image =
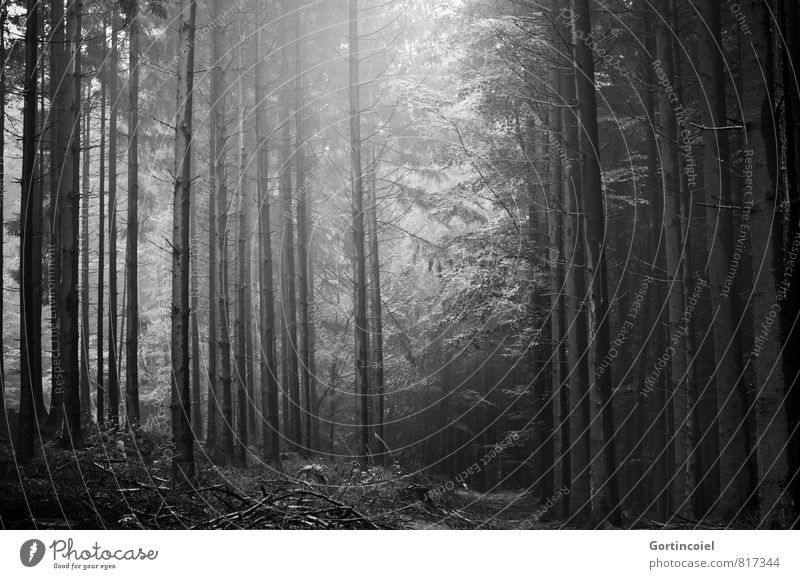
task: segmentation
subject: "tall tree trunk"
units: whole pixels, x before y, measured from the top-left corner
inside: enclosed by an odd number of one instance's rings
[[[771,13],[772,1],[749,0],[742,3],[743,13],[754,32],[744,37],[742,75],[744,81],[742,110],[745,128],[745,208],[752,202],[752,212],[749,217],[752,244],[754,340],[749,360],[755,371],[756,385],[756,447],[758,466],[758,495],[761,527],[785,527],[790,515],[785,485],[788,470],[786,453],[787,425],[783,404],[786,383],[782,365],[776,364],[781,352],[779,328],[773,327],[783,305],[780,291],[783,266],[776,257],[777,249],[783,241],[775,232],[779,215],[778,151],[776,145],[776,119],[773,113],[775,92],[773,36],[774,32]]]
[[[282,323],[285,347],[281,349],[286,366],[284,377],[285,391],[288,395],[288,420],[287,437],[291,445],[297,447],[301,445],[301,409],[298,364],[296,283],[295,274],[293,208],[291,167],[291,105],[289,77],[289,44],[282,26],[280,45],[284,47],[281,52],[282,77],[286,82],[281,94],[282,104],[282,129],[280,159],[280,181],[279,185],[283,215],[282,258]],[[282,15],[288,17],[293,5],[287,0],[282,1]]]
[[[191,264],[191,273],[190,277],[191,291],[190,324],[191,387],[191,419],[193,435],[199,440],[202,435],[202,419],[200,373],[200,361],[201,355],[199,330],[200,284],[200,242],[198,230],[199,216],[199,208],[197,203],[191,203],[190,228],[191,250],[190,260]]]
[[[98,233],[98,255],[97,312],[97,386],[96,401],[98,426],[102,429],[105,425],[106,416],[105,403],[104,358],[104,297],[105,281],[104,277],[105,269],[105,208],[106,134],[106,86],[108,79],[104,67],[101,73],[101,106],[99,190]],[[109,54],[106,40],[107,20],[104,15],[102,22],[103,32],[102,51],[106,58]]]
[[[138,427],[140,420],[138,366],[138,334],[139,328],[138,295],[138,254],[139,228],[138,205],[138,180],[139,82],[139,0],[131,0],[128,22],[129,46],[129,61],[128,110],[129,114],[128,131],[128,214],[126,256],[127,295],[126,342],[126,415],[129,429]]]
[[[236,63],[238,74],[238,137],[239,141],[238,162],[237,213],[238,212],[236,266],[236,311],[234,340],[235,348],[235,377],[238,407],[237,440],[234,462],[241,466],[246,466],[248,438],[248,400],[249,394],[247,390],[246,347],[245,318],[248,314],[246,310],[246,264],[248,260],[247,254],[246,207],[246,187],[247,159],[245,135],[246,99],[245,94],[243,45],[239,42],[236,49]],[[246,36],[243,11],[239,10],[239,27],[242,37]]]
[[[369,459],[370,454],[369,437],[370,430],[369,417],[369,368],[370,364],[368,348],[366,300],[366,272],[364,240],[363,188],[361,128],[359,57],[359,19],[358,0],[349,0],[349,85],[351,182],[352,204],[354,276],[355,388],[356,399],[361,403],[356,405],[356,418],[355,423],[361,434],[358,454],[360,462],[365,465]]]
[[[70,108],[68,114],[68,135],[69,143],[63,172],[70,176],[64,191],[59,191],[59,197],[64,199],[59,215],[61,222],[61,282],[58,293],[60,355],[64,370],[64,405],[65,427],[61,434],[62,444],[67,448],[80,448],[82,444],[80,413],[79,293],[78,288],[79,279],[80,153],[81,61],[80,57],[81,37],[81,0],[72,0],[67,15],[67,35],[71,43],[71,58],[72,68]]]
[[[569,373],[566,347],[565,306],[563,292],[564,278],[563,233],[563,157],[564,145],[562,132],[561,91],[562,74],[558,67],[563,66],[561,55],[563,50],[558,28],[553,27],[550,37],[551,50],[558,65],[552,67],[548,79],[552,93],[546,121],[549,153],[549,183],[545,207],[549,209],[543,221],[544,228],[540,241],[543,247],[549,247],[548,264],[548,274],[550,298],[550,350],[551,364],[549,396],[549,416],[545,418],[551,422],[548,434],[553,470],[545,487],[569,486],[569,412],[566,382]],[[559,10],[558,0],[552,0],[550,7],[553,14]],[[567,503],[558,507],[564,516],[570,511]],[[569,494],[561,500],[568,501]]]
[[[295,158],[297,201],[297,280],[299,297],[300,339],[300,357],[304,420],[303,441],[306,453],[313,450],[312,433],[313,402],[311,398],[310,348],[309,309],[309,275],[308,232],[307,222],[308,214],[305,174],[306,168],[305,164],[304,97],[304,47],[302,19],[302,1],[295,11],[295,37],[294,41],[295,55]]]
[[[4,183],[5,173],[4,157],[5,153],[5,114],[6,92],[6,74],[4,65],[0,71],[0,444],[10,441],[10,436],[6,412],[5,395],[4,331],[4,301],[5,297],[3,280],[4,262],[4,213],[5,191]],[[7,5],[3,4],[0,8],[0,62],[5,62],[6,58],[5,46],[7,14]]]
[[[218,247],[216,193],[216,162],[217,164],[215,109],[218,105],[212,99],[211,103],[209,135],[209,172],[208,205],[208,296],[209,303],[207,331],[208,351],[207,379],[208,383],[206,413],[207,417],[206,430],[206,449],[213,456],[214,450],[217,446],[217,440],[220,418],[219,407],[220,399],[218,385],[218,377],[219,347],[217,338],[218,322],[218,294],[217,253]],[[211,70],[212,80],[215,73]]]
[[[563,115],[564,134],[567,159],[564,174],[564,209],[567,219],[565,248],[566,266],[566,294],[569,366],[572,370],[569,377],[570,438],[571,442],[570,463],[571,480],[570,491],[570,519],[578,524],[587,524],[591,515],[591,493],[589,465],[591,461],[588,339],[589,335],[587,293],[585,273],[585,234],[583,220],[578,217],[582,213],[581,196],[581,182],[579,149],[578,114],[575,80],[574,56],[570,56],[570,65],[565,67],[562,82],[563,98],[567,107]],[[569,30],[564,26],[564,33],[569,38]]]
[[[800,230],[800,135],[796,125],[800,119],[800,39],[796,33],[800,28],[800,4],[792,0],[783,0],[783,12],[782,35],[785,40],[783,59],[783,85],[786,92],[786,103],[784,124],[786,149],[787,193],[788,208],[784,208],[787,229],[784,238],[787,253],[791,253],[793,243]],[[795,270],[784,269],[784,280],[789,286],[781,313],[783,350],[782,363],[785,377],[800,375],[800,357],[794,354],[800,350],[800,330],[796,323],[800,314],[800,277]],[[786,402],[789,442],[787,449],[789,488],[795,507],[795,529],[800,528],[800,387],[788,385]]]
[[[664,219],[666,270],[668,282],[668,304],[669,336],[665,353],[670,358],[670,404],[672,408],[674,433],[670,444],[673,465],[670,489],[672,506],[681,516],[690,516],[689,485],[689,460],[690,434],[688,424],[688,385],[686,337],[688,326],[681,327],[684,310],[683,258],[688,248],[685,239],[680,204],[678,153],[678,117],[686,118],[675,87],[676,78],[674,73],[672,32],[664,22],[672,22],[669,0],[660,0],[658,7],[659,21],[656,34],[657,50],[657,61],[653,62],[656,70],[656,80],[660,85],[656,98],[660,132],[658,137],[660,152],[664,201]]]
[[[37,422],[34,392],[41,389],[41,365],[35,361],[41,354],[41,252],[37,254],[35,241],[40,231],[41,213],[41,199],[35,182],[37,127],[38,42],[39,0],[26,0],[24,97],[23,120],[23,163],[21,179],[21,212],[22,222],[20,248],[20,264],[22,273],[20,288],[20,369],[21,375],[19,425],[16,453],[17,458],[22,461],[30,460],[34,454],[34,439]]]
[[[613,389],[611,372],[600,372],[599,368],[604,364],[610,349],[610,306],[608,292],[605,238],[605,212],[600,164],[600,147],[598,131],[596,93],[594,82],[594,56],[587,42],[576,42],[577,85],[578,97],[580,105],[580,121],[582,126],[581,153],[583,159],[582,180],[588,251],[595,325],[593,333],[595,370],[600,406],[599,411],[602,457],[596,457],[595,468],[601,468],[600,488],[595,491],[600,493],[599,512],[592,515],[597,519],[607,519],[616,526],[621,526],[621,514],[617,479],[616,446],[613,412]],[[574,0],[579,29],[583,34],[583,38],[591,38],[591,31],[589,0]]]
[[[63,253],[63,217],[72,170],[67,164],[70,159],[68,155],[71,124],[72,91],[73,85],[68,76],[66,21],[63,1],[57,0],[51,3],[50,16],[50,67],[49,76],[50,110],[43,124],[49,125],[50,165],[50,191],[48,207],[48,223],[50,227],[47,276],[48,301],[50,306],[51,352],[51,385],[50,410],[47,421],[47,430],[59,436],[63,433],[64,407],[64,391],[68,376],[64,366],[65,354],[62,350],[62,331],[65,304],[61,273]]]
[[[81,417],[83,423],[88,423],[91,419],[90,366],[90,317],[89,278],[89,209],[90,123],[90,88],[87,83],[86,96],[84,102],[83,127],[82,175],[81,198],[82,228],[81,235],[82,248],[81,291],[81,344],[80,395]]]
[[[371,381],[376,402],[375,413],[373,419],[376,437],[376,447],[380,464],[383,464],[385,458],[384,407],[384,363],[381,279],[380,273],[379,244],[377,212],[377,160],[373,146],[368,193],[367,207],[369,258],[369,291],[371,350],[370,355]]]
[[[217,403],[222,402],[222,413],[217,415],[217,439],[218,445],[214,459],[217,464],[229,464],[233,455],[233,415],[231,381],[231,359],[229,321],[230,317],[229,304],[229,280],[228,221],[229,213],[226,179],[226,158],[227,138],[225,132],[225,100],[227,93],[224,84],[224,72],[222,68],[224,29],[221,0],[212,0],[212,16],[213,28],[211,40],[212,48],[211,61],[213,65],[211,84],[212,121],[214,128],[214,144],[216,170],[214,184],[216,188],[217,216],[217,256],[219,261],[217,310],[218,318],[217,338],[219,346],[220,364],[215,396]]]
[[[713,315],[713,333],[716,371],[714,375],[718,404],[719,452],[718,462],[721,480],[725,481],[716,497],[715,512],[725,520],[742,508],[751,492],[745,467],[748,454],[744,437],[745,411],[740,391],[743,387],[743,350],[735,326],[741,318],[741,310],[735,276],[729,277],[729,264],[733,254],[732,203],[730,189],[728,132],[724,128],[727,123],[720,10],[718,5],[708,2],[694,2],[699,16],[697,28],[699,51],[698,68],[704,93],[700,108],[703,115],[703,174],[706,205],[707,240],[709,251],[707,266]]]
[[[190,224],[192,120],[196,2],[192,0],[182,0],[179,31],[182,57],[179,63],[177,81],[177,108],[175,138],[175,179],[173,205],[172,311],[171,348],[172,377],[171,410],[173,439],[176,449],[173,459],[173,481],[178,485],[192,482],[194,475],[193,440],[191,417],[190,352],[189,347],[190,301],[189,291],[191,262]]]
[[[120,98],[118,80],[119,60],[118,43],[118,12],[113,10],[111,16],[111,44],[110,67],[108,78],[110,106],[108,155],[108,200],[109,246],[108,256],[109,272],[109,289],[108,384],[109,405],[108,412],[109,423],[112,429],[116,429],[120,426],[119,416],[120,392],[118,362],[118,326],[117,241],[117,149],[118,131],[117,122]]]
[[[267,144],[267,137],[269,130],[267,123],[267,77],[266,54],[267,46],[262,17],[263,8],[259,6],[258,48],[255,81],[256,123],[256,138],[259,145],[257,151],[259,222],[259,265],[260,353],[260,365],[263,439],[265,460],[274,464],[279,463],[280,441],[280,434],[275,331],[274,292],[269,185],[269,150]]]

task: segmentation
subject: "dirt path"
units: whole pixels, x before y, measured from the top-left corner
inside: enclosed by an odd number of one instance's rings
[[[504,529],[508,530],[529,529],[549,529],[560,528],[561,524],[557,522],[536,521],[535,514],[540,503],[539,499],[523,492],[501,491],[482,494],[474,491],[456,491],[450,505],[436,505],[432,508],[426,505],[420,505],[425,509],[422,513],[418,511],[408,517],[400,514],[400,520],[405,519],[404,526],[413,529]]]

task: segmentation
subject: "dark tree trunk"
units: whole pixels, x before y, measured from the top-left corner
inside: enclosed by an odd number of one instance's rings
[[[571,480],[570,491],[570,519],[579,524],[587,524],[591,515],[590,464],[592,459],[590,445],[590,420],[588,339],[589,335],[587,293],[585,271],[585,234],[583,220],[576,217],[582,213],[580,162],[577,152],[579,148],[578,113],[576,95],[574,65],[566,66],[562,84],[563,96],[566,107],[563,116],[566,162],[564,173],[564,209],[567,217],[565,251],[570,260],[565,266],[569,365],[572,370],[569,381],[570,437],[571,442],[570,463]],[[565,26],[563,32],[569,38],[569,30]]]
[[[785,41],[785,52],[783,56],[783,85],[787,94],[784,123],[786,152],[787,192],[788,208],[784,208],[787,230],[784,238],[788,252],[800,231],[800,135],[797,124],[800,120],[800,37],[797,33],[800,28],[800,4],[793,0],[783,0],[783,17],[782,34]],[[800,329],[796,323],[800,317],[800,277],[795,270],[791,271],[784,269],[785,281],[790,284],[781,314],[783,349],[782,363],[785,377],[800,375],[800,356],[795,355],[800,349]],[[788,462],[789,489],[794,505],[795,529],[800,528],[800,386],[788,384],[786,406],[789,437],[787,450]]]
[[[577,90],[580,105],[582,171],[582,180],[587,242],[595,325],[593,332],[595,372],[599,397],[599,416],[600,428],[593,432],[592,447],[602,448],[602,456],[595,456],[594,469],[599,469],[598,476],[593,478],[598,486],[599,499],[599,512],[592,512],[595,520],[607,520],[617,526],[621,526],[621,518],[616,459],[616,435],[613,418],[613,388],[611,371],[599,371],[610,351],[610,307],[608,293],[605,236],[605,211],[600,164],[600,146],[598,132],[596,89],[594,82],[594,55],[586,42],[576,42]],[[590,38],[592,33],[588,0],[575,0],[576,14],[578,18],[578,30],[582,32],[584,38]],[[599,420],[593,419],[593,424],[597,424]]]
[[[761,519],[759,527],[784,529],[789,520],[788,496],[785,490],[788,468],[786,451],[787,431],[786,413],[783,404],[786,384],[782,366],[775,364],[781,350],[778,328],[771,328],[783,302],[780,291],[783,265],[776,256],[783,241],[774,229],[779,213],[778,152],[776,148],[776,119],[771,105],[775,102],[774,49],[772,45],[774,31],[771,11],[772,1],[750,0],[742,3],[743,13],[754,31],[744,37],[742,75],[743,81],[742,110],[745,132],[745,167],[751,164],[752,178],[746,175],[744,205],[753,207],[749,219],[752,236],[753,314],[755,329],[752,348],[748,360],[755,370],[757,398],[755,403],[758,476],[757,489]]]
[[[376,401],[375,413],[373,420],[377,439],[375,445],[379,459],[379,463],[383,464],[385,447],[384,418],[384,361],[381,281],[380,270],[377,210],[377,160],[373,149],[367,205],[369,258],[369,292],[371,348],[371,381]]]
[[[41,213],[41,199],[35,181],[37,129],[38,37],[39,0],[27,0],[26,6],[23,129],[23,164],[21,180],[21,219],[20,264],[22,273],[20,291],[20,369],[21,373],[19,431],[16,452],[17,458],[22,461],[30,460],[34,453],[34,439],[37,422],[34,392],[41,389],[41,364],[35,360],[41,355],[41,246],[38,255],[36,240],[40,231]]]
[[[81,421],[86,425],[91,419],[90,366],[90,311],[89,272],[89,186],[90,124],[90,88],[87,84],[86,97],[84,101],[83,134],[81,204],[81,220],[82,264],[80,285],[81,289],[80,297],[81,307],[81,344],[80,393]]]
[[[297,280],[299,297],[300,339],[300,358],[304,421],[303,442],[306,452],[313,450],[312,432],[313,412],[313,403],[311,395],[310,351],[309,304],[310,283],[309,274],[308,234],[307,221],[308,217],[307,194],[305,179],[305,133],[304,128],[305,102],[304,98],[303,43],[302,8],[295,9],[295,157],[297,204]]]
[[[4,331],[4,300],[5,300],[3,279],[4,263],[3,255],[4,245],[4,213],[5,191],[4,183],[5,173],[4,157],[5,153],[5,114],[6,92],[6,73],[4,65],[0,71],[0,444],[10,441],[10,435],[6,412],[5,395]],[[7,14],[7,5],[3,4],[0,8],[0,62],[5,62],[6,58],[5,46]]]
[[[175,138],[175,179],[173,204],[172,315],[171,346],[172,380],[171,405],[172,431],[176,451],[173,457],[173,480],[176,485],[189,484],[194,477],[193,440],[191,418],[190,347],[189,343],[191,246],[190,234],[192,119],[194,65],[194,47],[196,4],[195,0],[182,0],[179,30],[182,57],[178,67],[177,86],[177,108]]]
[[[104,277],[105,269],[105,215],[106,141],[106,86],[108,79],[104,69],[101,73],[101,109],[99,186],[98,239],[98,264],[97,307],[97,388],[96,401],[98,426],[102,429],[105,425],[106,418],[105,399],[104,362],[104,297],[105,281]],[[107,20],[104,15],[103,20],[103,54],[108,56],[108,49],[106,40]]]
[[[42,122],[49,124],[50,166],[50,187],[48,209],[48,223],[50,227],[47,272],[48,303],[50,311],[51,365],[51,385],[50,410],[47,421],[47,430],[59,437],[63,434],[64,406],[64,392],[68,376],[64,366],[65,354],[62,350],[62,328],[64,324],[65,306],[61,270],[63,266],[63,215],[73,171],[68,165],[72,107],[72,83],[68,76],[66,21],[63,2],[58,0],[51,3],[50,16],[50,69],[49,74],[50,110],[47,121]]]
[[[63,205],[58,213],[61,221],[61,282],[58,293],[60,356],[64,371],[64,403],[65,429],[60,433],[63,446],[67,448],[82,448],[80,396],[79,309],[79,281],[80,153],[81,72],[80,68],[81,24],[81,4],[79,0],[71,2],[67,17],[67,35],[70,39],[72,68],[70,109],[67,115],[69,125],[69,144],[63,173],[70,175],[65,191],[59,191],[59,197],[64,199]]]
[[[233,456],[233,405],[231,383],[231,362],[229,320],[229,283],[228,220],[229,214],[225,167],[227,140],[225,133],[225,97],[227,93],[224,86],[224,72],[221,67],[222,49],[222,41],[224,37],[224,24],[222,20],[221,0],[214,0],[212,4],[212,54],[211,59],[214,64],[211,81],[212,120],[214,127],[216,175],[214,181],[216,189],[217,215],[217,256],[219,261],[218,282],[218,321],[217,336],[219,347],[220,364],[216,395],[217,404],[222,403],[222,411],[217,424],[217,438],[218,446],[214,458],[217,464],[229,464]]]
[[[236,310],[234,340],[235,379],[238,405],[237,436],[234,459],[234,463],[245,467],[247,460],[248,432],[248,402],[246,358],[246,341],[245,318],[248,314],[246,310],[246,264],[248,260],[247,253],[246,208],[246,188],[247,158],[245,134],[246,99],[244,77],[244,50],[241,43],[237,43],[236,56],[236,64],[238,71],[238,136],[239,140],[238,163],[237,211],[238,215],[237,231],[236,272]],[[239,31],[244,35],[245,31],[243,11],[239,10]]]
[[[190,285],[191,285],[190,332],[191,345],[190,349],[191,363],[191,419],[193,435],[199,440],[202,436],[202,418],[200,372],[200,360],[201,356],[199,328],[200,286],[200,242],[198,230],[199,214],[199,208],[197,203],[191,203],[190,225],[191,253],[190,260],[191,264]],[[193,175],[194,157],[191,166]]]
[[[262,437],[264,445],[264,459],[273,464],[279,463],[280,439],[279,408],[276,355],[273,270],[269,186],[269,153],[266,137],[269,133],[267,122],[267,92],[266,35],[259,17],[258,42],[258,53],[255,80],[256,120],[256,138],[259,144],[257,155],[259,220],[259,252],[260,359],[261,394],[262,410]]]
[[[363,181],[361,152],[361,127],[359,58],[359,21],[358,0],[350,0],[349,7],[349,97],[350,119],[350,146],[353,237],[354,279],[355,386],[357,404],[355,425],[360,432],[360,446],[357,453],[363,466],[367,464],[370,454],[369,435],[370,431],[369,416],[369,359],[367,330],[365,241],[363,207]]]
[[[108,200],[109,246],[108,256],[109,272],[109,289],[108,382],[108,417],[111,428],[116,430],[120,425],[119,415],[120,395],[118,360],[118,328],[117,237],[117,155],[119,95],[118,74],[119,55],[117,47],[118,37],[118,13],[113,9],[111,17],[112,36],[111,41],[110,70],[108,75],[110,107],[108,157]]]
[[[728,279],[730,259],[733,254],[732,200],[730,194],[728,131],[723,129],[727,123],[720,10],[711,2],[695,2],[699,18],[697,27],[700,55],[698,66],[705,97],[700,101],[705,129],[703,133],[703,174],[706,205],[707,240],[709,251],[707,270],[709,275],[711,300],[714,319],[713,332],[716,371],[714,375],[718,404],[719,451],[718,460],[720,480],[725,481],[715,499],[715,512],[727,520],[744,506],[751,491],[748,484],[747,470],[741,467],[747,462],[748,451],[744,436],[745,411],[739,391],[743,386],[743,350],[735,325],[741,320],[741,310],[735,276]]]
[[[138,427],[140,420],[138,366],[138,336],[139,324],[138,291],[138,254],[139,228],[138,205],[138,142],[139,120],[138,110],[139,104],[139,30],[140,26],[138,0],[131,0],[128,18],[129,49],[128,140],[128,211],[126,256],[127,296],[126,339],[126,415],[129,429]]]
[[[282,126],[280,161],[280,181],[279,186],[283,212],[282,263],[282,323],[285,347],[281,349],[286,366],[284,377],[284,392],[288,394],[288,415],[283,419],[288,421],[287,439],[296,448],[302,444],[301,435],[301,407],[298,366],[296,283],[295,274],[293,208],[292,196],[291,157],[291,110],[290,85],[288,80],[281,92],[282,106]],[[282,35],[281,67],[283,80],[289,79],[289,43],[283,30]],[[283,16],[288,16],[293,7],[288,0],[283,0],[282,5]]]

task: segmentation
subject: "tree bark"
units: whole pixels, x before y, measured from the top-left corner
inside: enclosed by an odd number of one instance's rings
[[[81,307],[81,343],[80,394],[81,420],[86,425],[91,419],[90,366],[90,311],[89,272],[89,174],[90,162],[89,158],[90,148],[90,88],[87,84],[86,97],[84,101],[82,162],[81,211],[82,226],[81,237],[82,246],[81,293],[80,297]]]
[[[103,66],[100,75],[101,77],[101,106],[99,190],[98,233],[98,264],[97,307],[97,389],[96,396],[97,422],[100,429],[104,428],[106,420],[105,398],[106,394],[104,376],[104,332],[105,248],[105,218],[106,138],[106,95],[108,78]],[[106,34],[107,26],[107,20],[104,15],[102,22],[103,31],[102,52],[107,59],[109,55]]]
[[[286,364],[284,376],[285,391],[288,395],[288,426],[287,437],[290,444],[296,448],[302,444],[301,435],[301,406],[298,367],[296,281],[295,274],[293,208],[291,166],[291,109],[289,77],[289,43],[286,39],[286,34],[282,27],[281,57],[282,77],[286,82],[281,94],[283,123],[281,141],[280,164],[280,181],[279,185],[283,215],[282,260],[282,323],[285,347],[281,351]],[[288,0],[282,0],[282,11],[284,18],[290,13],[292,6]]]
[[[668,486],[671,498],[671,508],[683,516],[690,516],[688,469],[690,437],[687,421],[688,415],[686,340],[687,327],[680,327],[684,311],[684,297],[685,293],[682,264],[687,250],[680,209],[678,151],[678,116],[685,117],[676,89],[673,62],[672,31],[659,19],[656,34],[657,49],[656,80],[660,85],[656,95],[658,122],[660,131],[658,137],[660,151],[664,205],[663,223],[665,242],[666,270],[668,281],[668,321],[669,333],[665,353],[670,359],[670,376],[669,401],[673,414],[670,449],[672,468],[671,481]],[[668,0],[660,0],[658,7],[659,18],[672,23]]]
[[[173,202],[172,312],[171,345],[172,380],[171,403],[172,432],[176,451],[173,457],[173,480],[176,485],[189,484],[194,477],[193,440],[191,418],[191,389],[189,340],[191,247],[190,234],[192,119],[196,1],[192,0],[182,0],[179,29],[181,54],[177,78],[177,108],[175,138],[175,180]]]
[[[714,511],[725,520],[742,508],[751,492],[745,466],[749,452],[746,447],[744,434],[745,410],[740,392],[743,388],[743,353],[740,337],[735,328],[742,316],[735,276],[729,276],[729,267],[734,252],[733,241],[732,204],[728,168],[730,160],[728,138],[728,132],[722,128],[727,124],[720,7],[709,2],[694,2],[699,17],[697,31],[699,53],[698,68],[704,93],[700,108],[706,129],[703,133],[703,173],[706,208],[707,240],[709,251],[707,267],[713,314],[713,333],[716,370],[714,376],[718,401],[719,451],[718,463],[722,484],[716,499]]]
[[[571,442],[570,463],[571,480],[570,489],[570,519],[579,525],[586,524],[591,517],[590,474],[589,466],[591,461],[590,428],[588,314],[587,293],[585,273],[585,234],[582,216],[580,160],[577,154],[579,149],[578,114],[573,53],[575,49],[573,44],[568,50],[570,64],[565,67],[562,81],[563,101],[566,105],[562,121],[566,148],[566,165],[564,169],[564,206],[566,226],[565,255],[566,259],[566,294],[569,366],[571,370],[569,377],[570,438]],[[571,40],[569,29],[565,26],[562,33]]]
[[[305,164],[304,97],[304,47],[301,2],[299,7],[295,10],[295,37],[294,41],[295,53],[295,158],[297,201],[297,282],[299,292],[300,346],[301,385],[303,397],[303,410],[304,418],[303,441],[306,453],[313,450],[312,432],[313,414],[313,402],[311,398],[310,345],[309,294],[311,290],[309,276],[308,231],[307,222],[308,216],[307,195],[305,176],[306,168]]]
[[[67,153],[62,173],[69,174],[69,181],[65,189],[59,190],[59,197],[63,199],[63,206],[59,214],[61,221],[61,282],[58,296],[60,349],[61,361],[64,367],[64,429],[60,434],[64,448],[82,448],[80,395],[79,308],[79,276],[80,154],[81,66],[80,50],[81,42],[81,0],[72,0],[67,15],[67,35],[70,40],[72,69],[70,107],[67,115],[69,126]]]
[[[379,464],[383,464],[385,459],[384,404],[385,396],[384,387],[384,355],[381,282],[380,270],[378,224],[377,215],[377,169],[378,163],[373,146],[372,154],[367,204],[367,218],[369,254],[369,296],[371,348],[370,356],[371,382],[376,402],[376,406],[373,421],[377,439],[376,446]]]
[[[5,298],[4,291],[3,276],[0,274],[0,445],[11,440],[7,418],[5,398],[5,373],[4,350],[4,325],[5,317],[4,302]],[[0,224],[5,223],[4,216],[5,189],[4,185],[5,171],[4,157],[5,153],[5,114],[6,92],[6,73],[4,65],[0,71]],[[0,62],[5,62],[6,58],[5,46],[7,14],[7,5],[3,4],[0,8]],[[5,264],[4,259],[4,227],[0,225],[0,273],[4,271]]]
[[[128,214],[126,255],[127,295],[126,346],[126,415],[129,428],[136,428],[140,423],[138,365],[138,342],[139,320],[138,293],[138,254],[139,228],[138,205],[138,187],[139,75],[139,0],[131,0],[128,22],[129,46],[129,81],[128,110],[129,114],[128,131]]]
[[[257,154],[259,218],[259,272],[260,290],[259,295],[260,317],[260,366],[262,413],[262,436],[264,444],[264,459],[273,464],[279,464],[280,442],[280,432],[275,329],[274,290],[269,185],[269,153],[267,137],[269,130],[267,123],[267,100],[266,33],[259,17],[258,42],[258,53],[255,82]]]
[[[111,17],[112,34],[111,39],[110,70],[108,75],[110,107],[108,153],[108,206],[109,240],[108,262],[109,266],[109,306],[108,310],[109,324],[108,349],[108,387],[109,401],[108,416],[110,427],[115,430],[120,426],[119,416],[120,392],[118,362],[118,330],[117,235],[117,148],[118,132],[117,121],[120,97],[118,81],[119,55],[117,46],[118,38],[118,13],[113,9]]]
[[[233,455],[233,415],[231,381],[231,356],[230,347],[228,278],[229,264],[228,239],[228,222],[229,212],[225,170],[227,139],[225,132],[225,99],[227,92],[224,86],[224,72],[221,66],[223,33],[221,0],[212,0],[212,20],[213,24],[211,60],[213,65],[211,84],[212,121],[214,125],[216,175],[214,181],[216,189],[217,215],[217,254],[219,262],[218,281],[218,325],[217,329],[220,361],[216,400],[222,400],[222,412],[217,417],[217,438],[218,446],[214,457],[217,464],[225,465],[230,463]]]
[[[356,398],[358,402],[355,423],[360,433],[360,447],[358,451],[359,460],[364,467],[370,458],[369,435],[370,431],[369,416],[369,360],[367,328],[366,295],[366,272],[364,240],[363,185],[360,119],[359,33],[358,0],[349,0],[349,97],[350,119],[350,146],[353,237],[354,275],[355,390]]]
[[[752,234],[753,316],[755,326],[753,344],[747,360],[755,369],[756,387],[756,447],[758,470],[759,527],[785,528],[790,516],[785,486],[788,469],[785,449],[787,441],[787,423],[783,403],[786,384],[782,366],[778,363],[781,350],[779,331],[774,325],[782,307],[781,279],[782,265],[776,257],[776,248],[784,241],[775,233],[779,212],[778,152],[776,148],[776,120],[772,108],[775,92],[773,36],[774,32],[771,13],[772,1],[749,0],[742,3],[743,14],[751,25],[752,33],[743,37],[743,58],[741,74],[744,81],[742,110],[745,128],[745,163],[744,206],[753,206],[749,219]],[[752,172],[752,179],[748,178],[748,167]]]
[[[51,3],[50,16],[50,65],[49,76],[50,110],[42,125],[49,125],[50,165],[50,187],[48,209],[48,220],[50,227],[47,272],[48,305],[50,310],[51,366],[51,383],[50,410],[47,421],[47,430],[59,437],[63,434],[64,406],[64,393],[68,377],[64,364],[65,354],[62,350],[62,327],[64,323],[65,307],[61,270],[63,265],[63,214],[73,170],[68,165],[71,122],[73,85],[68,75],[66,20],[63,1],[57,0]]]
[[[246,264],[248,260],[247,254],[246,207],[246,187],[247,159],[245,135],[246,131],[245,125],[246,105],[244,75],[244,50],[240,41],[235,54],[238,77],[238,137],[239,141],[238,164],[237,211],[238,215],[236,265],[236,311],[234,341],[235,377],[238,407],[237,436],[234,459],[235,464],[245,467],[247,460],[248,432],[248,401],[246,357],[246,341],[245,318],[248,314],[246,310]],[[246,37],[243,10],[239,10],[239,26],[241,35]]]
[[[20,264],[22,273],[20,292],[20,367],[21,375],[19,429],[16,452],[17,458],[22,461],[29,461],[34,456],[34,439],[37,422],[34,394],[37,388],[41,390],[41,365],[35,361],[41,354],[41,245],[37,254],[35,241],[40,231],[41,213],[41,199],[35,181],[37,130],[38,40],[39,0],[26,0],[24,97],[23,120],[23,165],[21,179],[21,212],[22,222],[20,248]]]
[[[587,42],[579,40],[576,44],[577,89],[580,106],[581,140],[583,198],[595,325],[593,333],[596,388],[599,394],[600,408],[594,409],[601,423],[600,441],[602,445],[602,457],[596,457],[595,468],[600,468],[599,487],[596,492],[600,493],[599,512],[593,514],[594,518],[600,520],[608,519],[613,525],[621,526],[621,514],[617,479],[616,444],[613,414],[613,389],[611,371],[599,372],[610,351],[610,307],[608,293],[605,228],[605,212],[600,164],[600,148],[597,117],[596,88],[594,84],[594,56]],[[574,0],[579,29],[585,39],[591,38],[592,33],[588,0]]]

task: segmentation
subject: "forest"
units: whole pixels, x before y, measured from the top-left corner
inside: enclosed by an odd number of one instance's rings
[[[791,0],[1,0],[0,10],[0,528],[21,529],[785,529],[800,528],[800,229],[800,6]]]

